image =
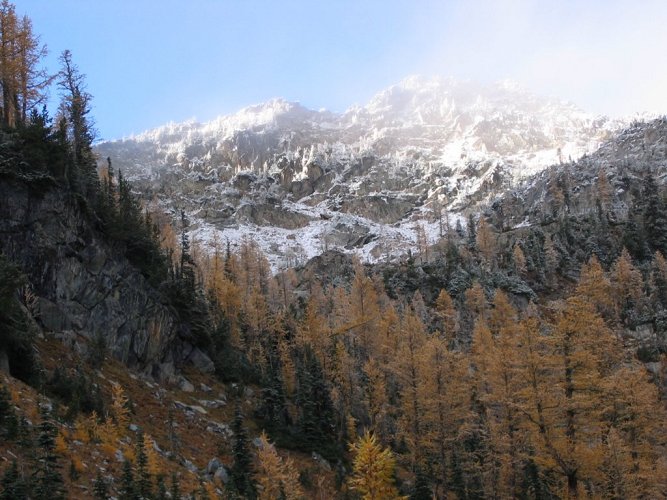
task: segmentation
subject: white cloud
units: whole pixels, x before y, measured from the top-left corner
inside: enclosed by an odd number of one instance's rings
[[[536,92],[571,100],[586,110],[608,114],[629,114],[641,111],[667,113],[667,17],[667,2],[654,0],[604,0],[547,2],[527,0],[506,0],[492,1],[472,0],[424,10],[418,20],[429,33],[428,47],[422,57],[423,71],[487,81],[511,78]]]

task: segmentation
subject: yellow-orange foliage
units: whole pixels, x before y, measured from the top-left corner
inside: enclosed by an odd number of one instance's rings
[[[641,274],[634,266],[628,251],[624,248],[621,254],[614,264],[611,272],[616,311],[621,318],[625,318],[628,312],[633,309],[638,307],[641,301],[643,294],[642,288],[643,284],[643,280]]]
[[[278,454],[274,446],[269,441],[265,433],[260,436],[261,444],[258,449],[258,469],[255,475],[255,479],[258,486],[258,496],[259,500],[270,500],[281,498],[288,500],[297,500],[306,498],[299,482],[299,474],[293,462],[290,458],[284,459]]]
[[[585,263],[581,268],[580,279],[576,291],[577,296],[593,305],[596,309],[598,313],[608,320],[614,319],[615,315],[615,306],[613,296],[613,288],[602,267],[597,257],[594,254],[586,265]]]
[[[143,437],[143,447],[146,455],[147,461],[147,469],[149,473],[154,476],[158,475],[162,472],[162,468],[160,464],[160,459],[158,454],[155,448],[155,442],[151,436],[144,432]]]
[[[518,273],[522,274],[526,273],[527,269],[526,264],[526,258],[524,253],[519,244],[515,244],[513,250],[512,254],[515,268]]]
[[[58,432],[58,433],[55,439],[55,452],[61,455],[65,455],[67,453],[68,449],[67,443],[65,438],[62,432]]]
[[[448,341],[452,341],[456,337],[457,313],[453,301],[447,290],[443,288],[440,292],[435,303],[435,310],[436,316],[439,320],[442,326],[442,334]]]
[[[401,498],[394,484],[393,477],[395,466],[395,460],[390,450],[383,449],[372,434],[367,433],[350,446],[350,450],[354,454],[353,469],[353,474],[349,485],[355,490],[359,492],[363,500],[395,500]]]
[[[112,401],[111,414],[118,428],[118,432],[122,434],[126,432],[130,422],[130,415],[128,407],[128,399],[122,386],[115,382],[112,386]]]

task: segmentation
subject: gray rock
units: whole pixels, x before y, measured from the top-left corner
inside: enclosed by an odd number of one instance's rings
[[[198,400],[198,401],[202,407],[214,409],[220,408],[226,406],[226,401],[218,400]]]
[[[92,228],[88,214],[82,209],[79,201],[63,188],[53,185],[36,191],[20,181],[3,179],[0,184],[0,252],[8,256],[34,280],[39,275],[39,281],[34,288],[39,294],[33,306],[34,315],[42,329],[53,332],[72,331],[76,349],[98,335],[104,336],[109,354],[130,367],[143,370],[156,364],[179,362],[183,361],[177,319],[163,302],[161,296],[146,280],[140,271],[115,250]]]
[[[321,467],[329,471],[333,470],[332,469],[331,466],[328,461],[316,452],[312,452],[311,457],[314,461],[318,463]]]
[[[123,462],[125,461],[125,457],[123,453],[120,449],[117,449],[115,452],[115,457],[118,462]]]
[[[659,376],[661,372],[661,363],[659,362],[647,362],[649,363],[644,363],[645,368],[654,376]]]
[[[201,415],[205,415],[208,413],[207,410],[200,406],[196,405],[189,405],[188,408],[192,411],[200,414]]]
[[[203,373],[213,373],[215,370],[215,366],[212,360],[203,352],[199,348],[194,348],[190,354],[187,360],[196,368]]]
[[[262,441],[259,437],[255,437],[252,441],[253,445],[258,449],[263,449],[263,445]]]
[[[226,424],[221,423],[213,421],[209,421],[209,425],[206,428],[207,432],[212,433],[219,434],[226,438],[231,438],[234,434],[231,428]]]
[[[132,423],[132,424],[129,425],[129,429],[133,432],[138,432],[139,430],[139,426],[136,426],[138,425]]]
[[[194,392],[194,385],[190,382],[184,377],[181,377],[179,383],[179,389],[185,392]]]
[[[208,413],[203,407],[195,405],[189,405],[177,400],[173,403],[176,408],[181,410],[193,416],[195,412],[201,415],[204,415]]]
[[[215,471],[214,476],[214,480],[218,483],[216,484],[221,484],[226,485],[229,481],[229,475],[227,470],[225,466],[221,464],[219,468]]]
[[[200,386],[200,390],[203,392],[211,392],[212,390],[212,388],[203,383],[201,383]]]
[[[222,465],[218,458],[213,457],[208,463],[206,471],[208,475],[214,475],[216,472]]]
[[[190,471],[190,472],[197,473],[199,472],[198,469],[195,464],[190,461],[191,460],[184,459],[183,462],[183,466],[187,468],[186,469]]]

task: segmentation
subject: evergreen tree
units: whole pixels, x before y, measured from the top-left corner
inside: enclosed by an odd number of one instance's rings
[[[540,473],[540,469],[532,458],[525,461],[522,470],[522,475],[517,496],[518,499],[523,500],[528,500],[549,499],[556,498],[549,490],[548,486]]]
[[[11,397],[5,386],[0,386],[0,436],[10,440],[16,437],[18,429],[18,420],[11,401]]]
[[[71,165],[76,178],[71,180],[75,181],[74,187],[79,189],[81,194],[92,200],[99,192],[99,181],[96,169],[96,159],[92,148],[95,132],[89,114],[91,110],[90,102],[92,97],[85,89],[85,77],[79,70],[72,60],[72,53],[66,49],[60,56],[61,67],[59,86],[63,93],[63,99],[61,107],[67,120],[68,132],[68,138],[71,145]]]
[[[181,498],[180,483],[178,477],[176,473],[172,473],[171,478],[170,497],[174,500],[180,500]]]
[[[94,481],[93,486],[93,492],[95,500],[107,500],[109,497],[109,490],[108,485],[106,481],[102,476],[100,471],[98,469],[97,475]]]
[[[301,364],[297,373],[297,405],[300,411],[298,424],[300,435],[310,447],[317,448],[331,444],[334,438],[335,425],[334,418],[334,410],[326,380],[320,364],[310,347],[306,346],[303,350]]]
[[[10,262],[4,255],[0,254],[0,355],[5,354],[9,362],[9,369],[11,375],[27,383],[33,383],[37,381],[37,363],[32,346],[33,334],[30,328],[25,314],[22,309],[18,300],[18,289],[26,282],[25,277],[17,266]]]
[[[135,453],[136,459],[136,490],[140,498],[147,499],[152,497],[152,484],[148,467],[148,458],[145,447],[144,440],[144,435],[142,431],[139,431],[136,436],[136,449]]]
[[[123,464],[122,473],[120,482],[119,499],[122,500],[137,500],[140,498],[137,491],[131,463],[126,459]]]
[[[77,470],[75,462],[72,460],[70,460],[69,474],[69,478],[72,482],[77,481],[80,475],[78,470]]]
[[[434,496],[430,486],[431,480],[428,473],[420,466],[417,466],[415,472],[415,482],[413,490],[410,496],[410,500],[432,500]]]
[[[476,242],[477,238],[476,229],[476,225],[474,216],[471,212],[468,217],[467,226],[466,226],[468,242],[468,248],[472,250],[476,248]]]
[[[644,206],[643,217],[643,224],[649,246],[653,252],[660,251],[663,255],[667,254],[667,208],[660,195],[657,185],[653,176],[649,173],[644,180],[642,196]]]
[[[656,252],[652,263],[651,270],[652,298],[655,307],[663,309],[667,309],[667,261],[660,252]]]
[[[633,258],[643,262],[650,254],[643,222],[643,212],[641,204],[634,200],[630,206],[627,218],[623,226],[623,232],[622,243],[624,247],[628,249]]]
[[[19,471],[17,461],[14,459],[9,467],[5,471],[0,482],[2,489],[0,493],[0,500],[23,500],[29,498],[27,488],[24,480]]]
[[[34,483],[35,495],[39,498],[61,499],[65,498],[63,487],[64,482],[60,472],[60,466],[55,450],[55,439],[57,434],[57,430],[51,418],[50,412],[44,405],[41,409],[41,422],[39,426],[38,444],[40,449]]]
[[[259,413],[265,422],[267,429],[271,431],[280,430],[285,428],[289,421],[289,415],[287,409],[287,402],[282,373],[282,368],[277,350],[278,349],[274,342],[271,351],[267,350],[267,359],[266,363],[267,367],[264,383],[261,393],[262,397],[262,404]]]
[[[161,474],[157,476],[156,483],[157,492],[156,497],[155,495],[156,500],[167,500],[168,496],[167,490],[164,478],[165,477]],[[171,497],[174,498],[176,497]]]
[[[253,474],[253,461],[248,446],[248,441],[247,432],[243,423],[243,417],[239,402],[237,402],[232,428],[234,435],[234,441],[232,451],[234,462],[230,472],[230,480],[232,489],[245,498],[255,498],[255,490],[252,478]]]

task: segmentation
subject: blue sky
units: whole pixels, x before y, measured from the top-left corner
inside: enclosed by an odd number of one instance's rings
[[[169,122],[195,118],[204,121],[277,96],[297,101],[311,108],[342,111],[354,104],[364,104],[378,91],[412,74],[451,76],[485,82],[509,78],[538,93],[569,99],[588,111],[616,115],[644,111],[667,113],[667,2],[660,0],[454,0],[179,0],[16,0],[17,12],[31,16],[35,30],[50,50],[46,66],[56,71],[58,53],[68,48],[87,79],[100,138],[115,139]]]

